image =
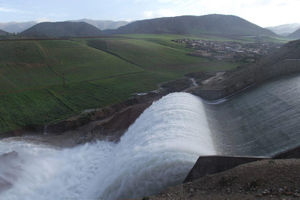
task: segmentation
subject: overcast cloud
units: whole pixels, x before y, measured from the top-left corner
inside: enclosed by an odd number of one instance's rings
[[[65,20],[86,18],[97,19],[126,20],[132,21],[140,19],[171,16],[186,15],[223,14],[228,14],[237,15],[261,26],[270,26],[288,23],[300,22],[300,0],[0,0],[0,22],[17,21],[29,21],[33,20],[44,21],[61,21]]]

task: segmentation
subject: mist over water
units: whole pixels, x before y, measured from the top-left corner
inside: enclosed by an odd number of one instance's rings
[[[27,200],[37,199],[42,200],[63,199],[103,199],[107,200],[114,199],[141,197],[158,192],[168,186],[181,183],[200,155],[214,155],[215,151],[206,118],[202,102],[199,98],[187,93],[173,93],[156,102],[142,114],[123,136],[118,144],[103,141],[79,146],[69,149],[60,149],[22,142],[0,142],[0,154],[13,151],[17,152],[18,156],[10,166],[6,166],[6,171],[0,171],[0,177],[13,183],[12,188],[1,194],[1,198],[8,200]],[[11,179],[8,174],[16,174],[18,179]]]

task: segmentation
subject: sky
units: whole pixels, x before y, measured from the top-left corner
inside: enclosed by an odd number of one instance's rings
[[[121,20],[132,21],[151,18],[162,17],[186,15],[224,14],[236,15],[263,27],[291,23],[300,23],[300,0],[0,0],[0,22],[6,22],[15,21],[19,22],[30,21],[59,21],[80,19],[85,18],[101,20]]]

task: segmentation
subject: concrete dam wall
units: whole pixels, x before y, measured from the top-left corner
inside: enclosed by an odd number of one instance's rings
[[[281,152],[300,146],[300,102],[298,98],[300,95],[300,76],[288,77],[276,81],[270,82],[256,88],[250,89],[229,99],[222,103],[216,104],[204,103],[205,107],[208,123],[212,132],[213,141],[218,155],[251,156],[273,156]]]

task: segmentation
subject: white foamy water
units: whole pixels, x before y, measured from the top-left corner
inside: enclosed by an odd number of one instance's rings
[[[76,147],[71,149],[56,149],[49,147],[21,142],[0,142],[0,154],[13,151],[18,152],[19,156],[8,170],[0,172],[0,177],[13,182],[13,187],[0,195],[0,200],[52,200],[56,199],[63,200],[92,200],[101,199],[108,200],[141,197],[158,192],[168,186],[181,183],[200,155],[214,155],[215,153],[203,106],[200,99],[190,94],[184,93],[173,93],[156,102],[142,114],[123,136],[118,144],[101,141]],[[18,176],[17,180],[12,180],[7,176],[9,170]]]

